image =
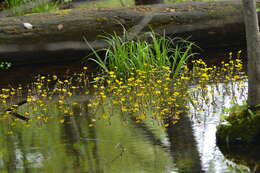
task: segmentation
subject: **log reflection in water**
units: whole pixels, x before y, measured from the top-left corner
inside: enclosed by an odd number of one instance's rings
[[[27,147],[23,140],[23,135],[21,131],[20,130],[17,134],[17,141],[18,139],[17,144],[19,149],[20,147],[22,157],[22,161],[23,165],[24,173],[29,173],[30,171],[29,167],[30,165],[29,161],[31,161],[27,158],[28,152]]]
[[[197,148],[194,135],[193,134],[192,124],[191,121],[187,115],[183,114],[182,113],[179,120],[176,124],[168,126],[167,128],[167,132],[170,144],[170,150],[172,154],[175,164],[179,171],[179,173],[199,173],[204,172],[202,169],[200,157]]]
[[[80,162],[82,159],[83,163],[86,159],[84,154],[82,150],[79,149],[79,147],[74,147],[77,145],[79,146],[80,144],[80,136],[77,122],[76,121],[76,117],[80,114],[74,106],[73,111],[74,115],[72,116],[68,115],[64,115],[64,121],[62,129],[63,129],[64,133],[61,134],[64,134],[64,140],[66,141],[65,144],[68,154],[72,155],[74,159],[73,160],[73,168],[76,169],[83,168],[80,166]]]
[[[82,105],[73,107],[73,114],[72,116],[68,115],[64,115],[64,121],[63,126],[64,132],[64,136],[66,143],[68,154],[72,155],[75,158],[73,164],[73,168],[81,172],[85,171],[83,169],[87,167],[88,168],[88,172],[98,172],[102,173],[103,172],[100,167],[99,157],[98,152],[98,148],[97,141],[95,140],[82,140],[87,134],[88,138],[95,139],[97,138],[96,134],[96,130],[94,126],[89,128],[88,124],[90,124],[92,118],[87,109],[82,109],[82,107],[87,107],[85,103]],[[86,166],[82,165],[84,164],[88,165]]]
[[[161,140],[156,137],[152,131],[152,129],[148,128],[144,123],[140,122],[138,123],[134,122],[134,120],[131,121],[134,123],[132,123],[136,128],[141,129],[142,132],[146,138],[146,140],[150,141],[153,145],[157,145],[161,147],[161,148],[168,149],[168,146],[164,144]]]
[[[8,156],[6,160],[4,160],[4,165],[6,165],[6,167],[8,171],[8,172],[12,173],[16,171],[17,161],[15,150],[15,140],[13,135],[6,135],[6,148]]]
[[[85,141],[88,145],[88,154],[91,156],[93,165],[94,165],[93,170],[89,172],[97,172],[101,173],[105,171],[102,170],[102,168],[100,165],[100,158],[98,148],[98,140],[94,140],[88,141],[85,140]],[[88,107],[89,102],[87,99],[83,104],[84,109],[83,116],[86,121],[86,125],[89,125],[95,122],[91,121],[95,118],[94,115],[89,112]],[[92,139],[98,139],[96,131],[96,126],[88,126],[88,137]]]

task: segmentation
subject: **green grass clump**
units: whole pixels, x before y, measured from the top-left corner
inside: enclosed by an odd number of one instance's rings
[[[96,58],[89,58],[98,64],[100,68],[107,72],[112,71],[116,72],[119,76],[127,76],[137,70],[147,71],[151,70],[155,68],[162,69],[166,67],[170,69],[173,77],[177,76],[180,72],[187,59],[193,55],[191,49],[194,44],[179,38],[174,39],[168,38],[170,37],[156,35],[155,33],[151,32],[146,33],[148,40],[127,40],[127,34],[125,31],[123,37],[116,35],[105,36],[101,37],[108,43],[109,47],[104,49],[106,53],[104,58],[101,58],[93,49]]]

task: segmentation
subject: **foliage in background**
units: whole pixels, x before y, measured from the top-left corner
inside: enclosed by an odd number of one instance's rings
[[[31,9],[28,13],[37,13],[46,12],[55,11],[59,9],[59,6],[57,2],[48,2],[50,3],[45,3],[40,5],[36,7]]]
[[[24,15],[30,13],[35,13],[46,12],[55,11],[59,9],[59,4],[61,3],[57,1],[57,2],[42,0],[44,1],[36,0],[5,0],[5,6],[3,10],[6,9],[10,9],[12,10],[10,15],[13,16]],[[23,5],[27,5],[25,4],[30,4],[32,7],[26,9],[22,9],[25,7],[22,7]],[[21,10],[20,8],[21,7]]]
[[[21,0],[5,0],[7,7],[7,8],[11,8],[16,7],[20,5],[25,3],[25,1]]]
[[[98,8],[111,7],[115,7],[130,6],[134,5],[134,0],[97,0],[97,1],[81,3],[80,4],[75,6],[77,8]],[[36,13],[54,11],[59,9],[60,4],[69,2],[73,3],[73,0],[66,0],[62,1],[54,1],[46,2],[46,1],[41,3],[35,7],[30,8],[29,10],[23,11],[18,10],[18,12],[14,11],[12,15],[22,15],[30,13]],[[37,0],[5,0],[3,7],[0,4],[0,10],[2,10],[6,8],[10,9],[18,7],[24,4],[28,4],[28,2],[35,2],[35,4],[38,4]],[[193,1],[191,0],[165,0],[164,3],[169,4],[178,2]],[[218,1],[216,0],[197,0],[200,1]]]
[[[6,70],[10,68],[12,64],[9,62],[0,62],[0,70]]]

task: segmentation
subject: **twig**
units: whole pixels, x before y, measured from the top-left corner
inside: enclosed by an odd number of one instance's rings
[[[15,112],[18,107],[22,105],[27,103],[27,100],[23,100],[21,101],[16,104],[15,104],[9,108],[4,111],[4,113],[9,113],[17,118],[21,120],[28,121],[29,121],[29,118],[17,113],[18,112]]]

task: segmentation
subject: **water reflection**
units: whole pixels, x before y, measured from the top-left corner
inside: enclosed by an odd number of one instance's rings
[[[213,172],[215,173],[232,172],[232,170],[229,170],[227,164],[228,162],[220,151],[216,145],[216,139],[215,135],[217,126],[221,120],[220,115],[222,114],[222,110],[226,107],[230,107],[234,103],[238,104],[242,104],[245,99],[246,101],[247,93],[247,81],[240,81],[232,83],[224,84],[225,83],[214,84],[207,87],[210,92],[209,99],[206,104],[205,101],[198,99],[199,102],[203,103],[202,107],[199,111],[191,110],[193,116],[191,117],[193,122],[193,127],[198,145],[199,150],[201,158],[203,170],[210,173]],[[202,93],[198,93],[199,96]]]
[[[259,161],[252,154],[243,156],[239,151],[232,148],[235,154],[227,154],[226,149],[221,150],[230,158],[236,158],[231,161],[225,158],[216,145],[215,134],[217,126],[220,120],[221,109],[227,107],[234,103],[241,103],[246,97],[246,86],[240,87],[247,82],[245,81],[226,84],[215,84],[209,85],[207,90],[209,91],[208,100],[202,99],[203,91],[196,93],[193,97],[197,99],[203,105],[197,110],[191,110],[191,116],[184,114],[176,125],[165,128],[156,123],[146,122],[138,124],[130,120],[126,122],[122,121],[120,112],[115,111],[113,116],[109,119],[101,118],[89,110],[87,98],[76,105],[67,105],[72,107],[73,115],[67,115],[60,112],[56,105],[50,103],[51,113],[51,120],[46,123],[34,122],[25,123],[20,121],[13,125],[14,122],[10,122],[0,121],[0,168],[2,172],[89,172],[101,173],[128,172],[147,172],[152,173],[165,172],[171,173],[178,172],[183,173],[204,172],[213,173],[236,172],[238,171],[230,168],[230,164],[236,165],[242,163],[237,161],[238,159],[247,160],[242,162],[252,170],[259,171]],[[18,109],[24,109],[28,111],[29,107],[27,104]],[[12,128],[13,134],[6,134]]]
[[[86,106],[87,102],[81,104],[73,107],[73,116],[61,114],[53,105],[53,119],[46,124],[39,124],[31,122],[30,125],[25,123],[20,126],[18,124],[13,130],[13,134],[6,135],[5,130],[5,125],[1,124],[1,143],[3,163],[1,166],[1,171],[14,172],[90,172],[95,172],[99,173],[106,172],[155,172],[169,172],[174,169],[172,158],[165,148],[153,144],[144,134],[141,129],[132,124],[123,125],[119,115],[116,115],[111,118],[110,123],[106,120],[96,120],[94,116],[89,113]],[[64,122],[60,122],[60,118],[64,118]],[[25,106],[20,109],[27,109]]]
[[[202,171],[202,170],[200,158],[197,148],[192,127],[192,123],[187,115],[182,115],[179,121],[174,125],[170,126],[167,128],[167,132],[170,143],[170,150],[175,163],[179,173],[200,173],[205,171]]]

